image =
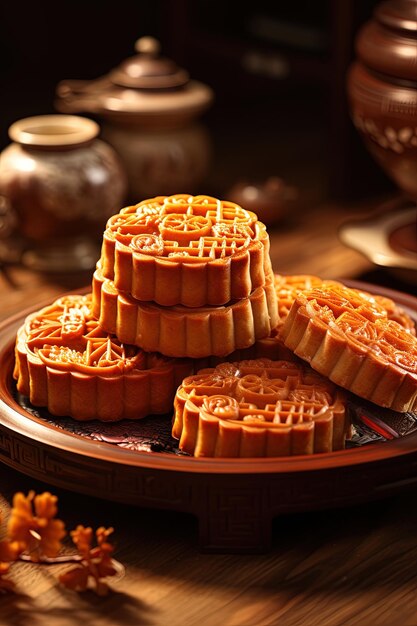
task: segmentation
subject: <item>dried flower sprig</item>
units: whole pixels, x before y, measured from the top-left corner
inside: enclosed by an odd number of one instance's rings
[[[110,589],[103,579],[123,572],[123,566],[112,558],[114,547],[108,540],[109,535],[113,532],[113,528],[99,527],[95,532],[96,544],[93,548],[93,530],[80,525],[70,533],[77,552],[71,555],[58,555],[62,548],[62,541],[67,534],[64,522],[55,518],[58,512],[57,497],[48,492],[38,495],[32,490],[27,496],[19,492],[15,494],[7,527],[7,538],[0,542],[0,593],[14,590],[14,582],[7,577],[12,563],[18,560],[49,564],[67,562],[76,562],[77,566],[59,576],[59,581],[68,588],[78,591],[85,590],[92,587],[98,595],[106,595]]]
[[[117,574],[119,570],[115,567],[115,563],[111,558],[114,548],[107,540],[114,529],[101,527],[96,530],[96,538],[97,546],[92,547],[93,531],[91,527],[86,527],[79,525],[71,534],[74,543],[80,556],[82,557],[80,563],[75,567],[59,577],[60,582],[70,589],[81,591],[86,590],[89,586],[90,580],[95,586],[95,590],[98,595],[106,595],[109,589],[106,583],[103,579]]]
[[[8,536],[11,541],[16,541],[25,546],[24,550],[30,553],[32,562],[39,561],[41,556],[56,557],[62,547],[61,540],[65,537],[66,533],[64,522],[55,518],[57,514],[57,497],[47,492],[36,496],[33,490],[26,496],[22,493],[15,493],[8,525]]]

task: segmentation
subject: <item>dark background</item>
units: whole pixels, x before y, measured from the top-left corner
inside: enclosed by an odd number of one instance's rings
[[[218,0],[185,1],[160,0],[104,2],[52,2],[48,0],[40,3],[3,3],[0,9],[0,69],[1,73],[0,112],[0,149],[9,143],[7,130],[11,123],[23,117],[54,112],[55,87],[61,79],[93,79],[105,74],[134,53],[134,43],[140,36],[151,35],[160,39],[162,52],[187,69],[193,78],[206,82],[214,89],[216,101],[203,118],[213,137],[214,156],[206,192],[222,193],[239,179],[261,180],[271,175],[277,175],[305,190],[312,203],[324,199],[350,200],[361,199],[393,189],[392,184],[369,157],[349,119],[346,89],[346,71],[354,55],[354,38],[361,24],[371,16],[377,0],[328,0],[285,2],[259,0],[245,4]]]

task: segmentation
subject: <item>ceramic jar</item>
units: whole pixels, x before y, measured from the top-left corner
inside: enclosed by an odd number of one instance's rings
[[[22,262],[35,269],[60,272],[74,271],[93,268],[98,258],[102,235],[107,219],[121,208],[125,201],[127,185],[124,167],[113,148],[98,137],[100,129],[98,124],[92,120],[77,116],[56,114],[36,116],[19,120],[9,127],[9,136],[12,141],[0,154],[0,193],[6,197],[17,218],[17,233],[24,241]]]
[[[348,73],[347,86],[350,108],[354,124],[363,138],[368,149],[387,175],[412,199],[417,200],[417,0],[388,0],[379,4],[375,9],[371,20],[366,23],[358,33],[355,44],[356,58]]]
[[[126,126],[109,122],[102,122],[102,137],[114,148],[121,158],[129,180],[129,203],[133,204],[141,200],[159,195],[173,195],[182,190],[192,194],[197,191],[199,185],[208,172],[211,158],[211,144],[208,132],[202,125],[197,123],[177,128],[168,128],[161,130],[153,129],[149,130],[137,127],[127,128]]]
[[[211,145],[209,133],[199,119],[212,103],[213,95],[211,88],[199,81],[190,79],[188,72],[160,54],[159,42],[151,37],[143,37],[136,42],[137,54],[127,59],[106,75],[93,81],[64,80],[57,84],[55,106],[61,113],[79,113],[90,114],[100,122],[103,137],[119,154],[128,176],[128,199],[131,204],[152,196],[174,194],[179,192],[194,193],[207,174],[211,158]]]

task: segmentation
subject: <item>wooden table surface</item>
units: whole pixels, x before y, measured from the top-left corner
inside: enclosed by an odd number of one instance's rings
[[[341,509],[285,515],[274,521],[272,549],[267,554],[251,555],[205,554],[199,550],[196,521],[188,515],[160,510],[146,510],[80,495],[40,483],[3,465],[0,469],[0,508],[6,521],[13,493],[50,490],[59,497],[59,516],[70,530],[78,524],[114,527],[115,557],[126,567],[125,576],[110,584],[113,592],[101,599],[92,592],[78,593],[67,590],[57,584],[57,575],[69,565],[39,565],[20,563],[13,564],[12,577],[17,585],[17,594],[0,596],[0,624],[22,626],[72,626],[81,623],[98,625],[144,625],[173,626],[201,625],[256,626],[278,624],[282,626],[417,626],[417,490],[412,488],[391,498]],[[370,276],[391,287],[399,287],[396,280],[373,266],[361,255],[340,244],[337,234],[338,226],[351,216],[358,217],[374,207],[342,207],[329,204],[284,224],[270,227],[272,261],[275,271],[286,273],[310,273],[325,277],[362,279]],[[63,293],[89,284],[90,275],[66,277],[44,276],[16,266],[0,274],[0,319]],[[415,286],[400,286],[415,293]]]

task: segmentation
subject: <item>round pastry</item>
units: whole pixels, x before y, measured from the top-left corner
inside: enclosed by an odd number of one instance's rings
[[[299,294],[316,287],[335,285],[343,286],[342,282],[331,280],[325,280],[313,275],[288,275],[274,274],[274,281],[277,298],[278,318],[278,325],[272,332],[270,336],[259,340],[243,354],[238,355],[234,358],[228,360],[239,360],[249,358],[269,358],[275,360],[293,360],[297,358],[289,348],[284,345],[280,332],[281,327],[286,319],[294,301]],[[387,297],[373,294],[360,290],[359,293],[370,301],[375,303],[384,309],[387,318],[396,321],[414,336],[416,334],[414,321],[406,312],[391,299]]]
[[[52,304],[29,316],[18,331],[16,340],[14,376],[18,391],[29,398],[33,406],[46,407],[51,414],[59,416],[70,416],[77,420],[87,420],[116,421],[124,418],[137,419],[150,415],[168,413],[171,409],[176,390],[182,379],[192,371],[192,362],[170,359],[157,354],[148,354],[136,347],[120,343],[115,336],[103,331],[92,315],[91,296],[70,295],[59,299]]]
[[[322,284],[322,286],[300,292],[296,298],[279,332],[280,338],[296,355],[310,363],[313,368],[337,384],[378,405],[402,412],[417,410],[417,339],[413,333],[393,319],[389,319],[385,302],[353,289],[337,284]]]
[[[265,225],[259,222],[256,215],[231,202],[219,200],[205,195],[195,196],[179,194],[171,196],[159,196],[125,208],[109,219],[103,236],[101,266],[104,277],[114,281],[116,288],[141,301],[152,301],[163,306],[173,306],[179,304],[189,307],[218,306],[249,296],[255,289],[264,285],[267,277],[272,272],[269,254],[269,239]]]
[[[349,428],[349,423],[345,406],[345,393],[302,363],[257,359],[231,363],[224,363],[214,368],[206,369],[184,379],[176,394],[174,405],[173,436],[178,439],[181,450],[197,457],[276,457],[294,455],[302,455],[343,449]]]
[[[235,350],[252,346],[257,339],[268,336],[277,324],[276,294],[272,281],[256,289],[247,297],[224,306],[189,308],[180,305],[173,307],[163,307],[150,302],[140,302],[125,294],[119,292],[112,281],[104,278],[98,263],[92,282],[93,296],[93,313],[99,320],[100,326],[108,332],[116,335],[121,342],[136,345],[148,352],[159,352],[167,356],[199,358],[211,356],[226,356]]]
[[[284,322],[295,299],[301,292],[318,287],[335,285],[344,286],[342,282],[333,280],[322,279],[313,275],[286,275],[274,274],[274,280],[277,297],[279,324],[280,325]],[[388,318],[396,321],[413,334],[415,334],[415,324],[408,314],[390,298],[376,294],[372,294],[366,291],[360,289],[359,292],[371,302],[375,302],[385,310]]]

